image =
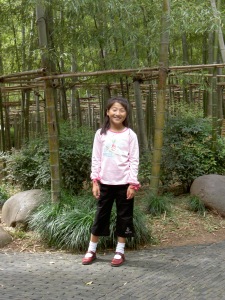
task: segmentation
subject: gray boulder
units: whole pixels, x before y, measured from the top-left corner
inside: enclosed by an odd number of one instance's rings
[[[10,234],[8,234],[0,225],[0,248],[4,247],[5,246],[11,242],[12,242],[13,239],[12,238]]]
[[[190,190],[190,194],[194,196],[197,196],[204,203],[207,208],[217,211],[220,215],[224,217],[225,215],[225,176],[213,174],[209,174],[211,175],[204,175],[199,177],[195,179],[191,186]]]
[[[18,225],[22,226],[26,226],[27,224],[27,220],[30,215],[34,209],[38,207],[45,199],[45,195],[43,191],[39,189],[33,189],[35,190],[31,190],[20,192],[14,195],[7,200],[4,204],[2,208],[2,221],[8,226],[15,227]]]

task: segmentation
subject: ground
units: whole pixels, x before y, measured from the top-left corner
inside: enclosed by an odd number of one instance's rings
[[[213,243],[221,241],[225,239],[225,219],[220,216],[215,212],[207,211],[204,215],[200,215],[197,213],[189,211],[186,207],[184,203],[179,204],[181,205],[176,205],[171,216],[164,216],[159,218],[155,218],[151,221],[152,223],[152,235],[155,236],[158,241],[156,241],[156,247],[161,247],[178,246],[196,244]]]
[[[148,223],[154,238],[154,244],[149,245],[145,245],[145,248],[159,248],[195,244],[214,243],[225,239],[225,218],[223,218],[214,212],[206,211],[204,215],[199,215],[198,213],[192,212],[187,208],[187,200],[186,195],[182,197],[178,197],[170,215],[164,214],[159,217],[149,217]],[[33,252],[54,251],[56,250],[47,248],[37,236],[32,232],[25,232],[21,230],[5,227],[4,224],[0,224],[6,230],[13,236],[13,242],[12,242],[0,250],[6,252],[18,251],[19,252]]]

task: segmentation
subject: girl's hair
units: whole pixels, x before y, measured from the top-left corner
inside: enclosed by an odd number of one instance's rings
[[[124,121],[123,120],[123,124],[125,127],[129,127],[129,103],[127,99],[120,97],[113,97],[108,100],[107,105],[105,112],[105,116],[101,130],[100,134],[106,134],[108,129],[110,128],[110,120],[107,114],[107,112],[113,105],[113,104],[117,102],[118,103],[122,105],[126,111],[126,117]]]

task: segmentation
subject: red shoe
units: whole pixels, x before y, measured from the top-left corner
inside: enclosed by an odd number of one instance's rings
[[[96,253],[91,251],[87,251],[85,255],[86,256],[86,254],[91,254],[87,257],[85,257],[82,259],[82,264],[84,265],[88,265],[92,263],[97,257],[96,258]]]
[[[116,251],[115,256],[112,260],[111,262],[111,266],[115,267],[119,267],[120,266],[124,263],[125,259],[125,258],[124,254],[120,253],[121,252],[117,252]]]

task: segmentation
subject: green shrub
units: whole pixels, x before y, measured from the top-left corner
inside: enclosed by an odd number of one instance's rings
[[[8,193],[4,185],[1,185],[0,188],[0,207],[3,206],[3,205],[5,202],[9,197]]]
[[[84,192],[76,196],[69,195],[64,193],[62,198],[60,204],[53,204],[48,201],[38,208],[38,210],[33,213],[29,221],[29,227],[33,230],[37,232],[40,236],[48,245],[59,249],[59,248],[78,251],[85,251],[89,245],[91,227],[94,220],[96,209],[96,201],[90,193]],[[141,245],[151,242],[151,235],[145,224],[145,218],[142,212],[136,207],[134,211],[134,224],[137,237],[128,239],[127,247],[134,249]],[[115,227],[116,225],[116,213],[114,208],[111,217],[110,236],[100,238],[98,246],[99,249],[104,249],[108,247],[112,247],[116,245]]]
[[[91,155],[93,138],[93,131],[89,129],[81,127],[82,128],[71,128],[69,123],[62,123],[60,127],[59,148],[61,164],[62,186],[64,189],[68,189],[77,194],[82,189],[84,181],[89,180],[90,176]],[[22,189],[28,189],[39,188],[50,189],[51,182],[47,133],[41,138],[35,139],[26,144],[21,150],[14,151],[13,153],[6,156],[6,161],[8,177],[20,184]]]
[[[151,158],[152,160],[151,152],[149,151],[144,154],[140,155],[139,172],[138,177],[141,185],[149,184],[150,183],[151,169]]]
[[[169,214],[171,211],[171,195],[167,194],[161,195],[156,195],[148,191],[143,199],[144,206],[147,213],[149,213],[153,216],[159,216],[164,213]]]
[[[68,123],[63,123],[65,124],[61,124],[60,131],[60,151],[61,169],[63,184],[63,188],[78,193],[82,189],[84,181],[90,181],[91,163],[92,147],[94,134],[93,131],[88,128],[84,127],[77,128],[72,129]]]
[[[165,128],[165,134],[162,158],[161,174],[160,178],[164,186],[168,186],[175,183],[181,183],[186,191],[188,192],[194,179],[202,175],[209,174],[225,174],[225,140],[218,136],[216,144],[215,151],[212,150],[212,140],[211,135],[212,127],[210,119],[196,117],[192,114],[176,117],[170,117],[167,121]]]
[[[10,182],[15,182],[20,185],[22,189],[43,188],[49,189],[50,185],[50,176],[49,157],[49,153],[47,139],[45,137],[32,140],[21,148],[21,150],[15,150],[11,153],[9,153],[5,156],[6,160],[6,169],[7,175],[6,179],[10,180]]]

